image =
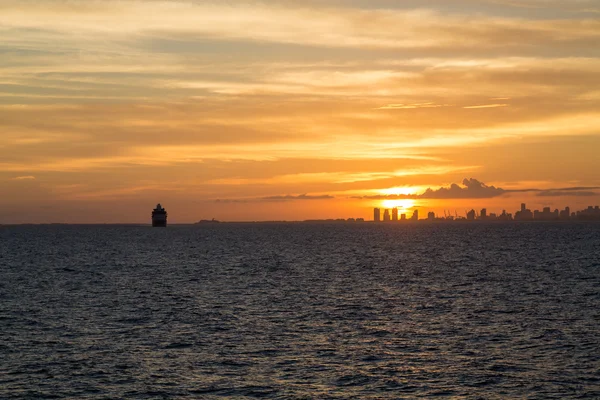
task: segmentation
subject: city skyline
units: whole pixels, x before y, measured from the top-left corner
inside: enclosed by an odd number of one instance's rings
[[[426,221],[484,221],[488,222],[533,221],[579,221],[600,220],[600,206],[589,206],[583,210],[574,211],[568,206],[561,210],[557,209],[552,210],[551,207],[545,207],[541,210],[530,210],[525,203],[521,203],[521,208],[513,213],[508,212],[503,209],[501,213],[489,212],[487,208],[483,208],[479,211],[473,209],[464,211],[464,214],[460,214],[455,210],[454,215],[452,212],[444,210],[444,215],[443,217],[432,211],[427,212],[427,218],[423,219],[419,217],[419,210],[415,209],[410,216],[408,213],[402,213],[400,219],[397,218],[399,212],[397,208],[389,209],[384,209],[384,219],[381,218],[381,208],[373,208],[373,222]],[[395,219],[388,218],[390,210],[396,215]]]
[[[566,209],[589,209],[590,200],[600,199],[599,187],[573,187],[538,189],[534,188],[520,189],[507,189],[487,185],[475,179],[464,179],[462,185],[454,184],[434,189],[429,187],[421,193],[385,194],[366,196],[348,196],[342,197],[311,195],[306,194],[298,195],[274,196],[256,199],[252,198],[228,200],[217,199],[213,201],[232,208],[252,206],[257,203],[272,206],[277,205],[294,210],[294,201],[307,204],[340,203],[347,205],[352,202],[360,203],[359,211],[348,212],[351,208],[337,208],[338,213],[332,214],[327,210],[322,210],[321,214],[310,214],[306,217],[279,218],[274,214],[263,216],[251,215],[241,219],[223,217],[218,214],[209,215],[206,211],[198,210],[199,218],[185,218],[176,207],[169,207],[175,210],[173,221],[176,225],[194,223],[200,220],[219,220],[225,222],[256,222],[326,220],[346,220],[349,214],[351,219],[376,220],[373,210],[379,210],[381,221],[410,221],[430,219],[431,214],[436,219],[450,219],[454,218],[468,220],[470,212],[479,220],[479,214],[489,213],[490,217],[502,215],[506,220],[506,209],[512,209],[514,204],[521,204],[521,209],[508,214],[508,221],[518,216],[520,212],[533,215],[542,212],[546,214],[565,211],[548,205],[548,197],[558,196],[558,201],[552,202],[554,205],[569,199],[575,200]],[[147,210],[142,208],[147,202],[138,204],[134,220],[125,215],[125,211],[117,206],[109,210],[112,216],[100,221],[84,221],[52,219],[43,221],[0,220],[0,224],[63,223],[117,223],[145,224],[147,217]],[[523,208],[522,196],[526,195],[533,203],[533,211]],[[502,206],[481,205],[500,201]],[[81,209],[83,213],[89,210]]]
[[[598,0],[561,1],[447,0],[416,1],[366,0],[253,1],[180,0],[30,1],[0,0],[0,223],[145,223],[149,209],[159,202],[169,207],[171,223],[185,223],[214,218],[227,221],[325,219],[352,216],[371,220],[373,207],[417,209],[443,214],[443,210],[479,209],[483,201],[490,210],[512,209],[521,201],[540,211],[543,207],[582,209],[600,201],[600,70]]]

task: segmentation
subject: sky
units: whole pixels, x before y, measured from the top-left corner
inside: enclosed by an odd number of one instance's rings
[[[600,203],[600,0],[282,0],[278,1],[208,0],[0,0],[0,223],[148,223],[151,210],[159,201],[169,211],[169,222],[182,223],[214,218],[226,221],[289,220],[360,217],[372,220],[373,207],[401,207],[401,213],[417,210],[464,214],[466,209],[487,207],[489,212],[516,211],[524,201],[532,209],[545,207],[578,209]]]

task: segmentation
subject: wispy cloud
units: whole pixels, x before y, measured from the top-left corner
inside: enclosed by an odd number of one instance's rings
[[[261,200],[268,201],[284,201],[307,200],[325,200],[334,199],[334,196],[328,195],[312,195],[303,194],[299,195],[295,195],[275,196],[270,196],[261,198]]]
[[[297,201],[326,200],[330,200],[335,199],[335,196],[325,194],[323,195],[317,195],[301,194],[299,195],[282,195],[268,196],[256,198],[241,198],[219,199],[216,200],[217,203],[242,203],[265,202],[280,202]]]
[[[388,105],[376,108],[378,110],[385,110],[406,109],[430,108],[448,107],[451,106],[446,104],[437,104],[429,102],[427,103],[404,104],[388,104]]]
[[[541,197],[563,197],[567,196],[580,197],[589,197],[600,196],[600,193],[596,192],[588,191],[541,191],[535,195]]]
[[[506,104],[486,104],[488,105],[484,105],[466,106],[462,108],[469,109],[477,109],[492,108],[507,107],[510,105]]]
[[[74,34],[69,42],[89,41],[98,33],[109,39],[119,35],[159,37],[178,39],[194,37],[259,41],[340,47],[414,48],[448,46],[465,47],[482,46],[493,47],[507,45],[517,46],[523,43],[550,41],[555,42],[598,37],[598,26],[592,21],[584,25],[575,20],[551,21],[493,17],[480,15],[475,18],[465,15],[444,15],[432,9],[400,10],[374,10],[326,7],[314,8],[286,5],[268,6],[251,2],[204,2],[174,1],[170,2],[118,1],[107,0],[102,2],[23,2],[1,5],[0,21],[6,28],[24,30]]]

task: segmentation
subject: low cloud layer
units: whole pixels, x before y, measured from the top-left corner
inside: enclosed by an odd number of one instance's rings
[[[599,192],[593,190],[600,190],[600,187],[571,187],[548,189],[537,189],[533,188],[525,189],[505,189],[486,184],[474,178],[465,178],[460,185],[454,183],[447,187],[443,187],[436,189],[429,188],[420,194],[377,195],[367,196],[351,196],[352,199],[371,200],[399,200],[406,199],[417,200],[421,199],[426,200],[432,200],[489,199],[504,196],[510,196],[511,193],[535,193],[535,196],[542,197],[564,197],[568,196],[579,197],[587,197],[600,196]],[[235,199],[220,199],[216,202],[223,203],[277,202],[311,200],[331,200],[345,197],[326,194],[322,195],[314,195],[302,194],[300,195],[280,195],[268,196],[257,198]]]
[[[312,195],[303,194],[295,196],[293,195],[277,196],[272,196],[261,198],[261,200],[266,201],[283,201],[306,200],[322,200],[333,199],[334,197],[330,195]]]
[[[600,193],[595,192],[591,191],[561,191],[550,190],[544,191],[539,192],[536,196],[541,197],[563,197],[567,196],[582,197],[592,197],[600,195]]]
[[[600,190],[600,187],[573,187],[550,189],[523,189],[509,190],[493,186],[489,186],[482,182],[473,178],[463,180],[462,185],[452,184],[448,187],[442,187],[438,189],[433,189],[429,188],[421,194],[380,195],[370,196],[354,197],[361,199],[444,199],[448,200],[455,199],[486,199],[509,195],[512,193],[525,193],[532,192],[539,197],[561,197],[568,196],[585,197],[600,196],[599,192],[593,190]]]
[[[596,190],[600,190],[600,187],[591,186],[589,187],[567,187],[563,188],[541,189],[534,189],[512,190],[506,192],[515,192],[519,193],[534,192],[537,197],[564,197],[568,196],[577,197],[588,197],[599,196],[600,193],[593,191]]]
[[[269,196],[257,198],[241,199],[219,199],[215,202],[222,203],[240,203],[263,202],[276,202],[295,201],[318,200],[326,200],[335,199],[335,197],[330,195],[314,195],[303,194],[299,195],[283,195]]]

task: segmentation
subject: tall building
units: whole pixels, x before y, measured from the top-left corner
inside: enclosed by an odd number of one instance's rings
[[[534,212],[534,218],[535,220],[546,221],[550,221],[559,219],[559,212],[557,208],[556,210],[552,212],[550,207],[544,207],[542,211],[536,210]]]
[[[374,208],[374,221],[377,222],[381,222],[381,209],[379,208]]]
[[[429,212],[428,214],[428,218],[426,218],[430,221],[434,221],[435,219],[435,212]]]
[[[392,209],[392,220],[393,222],[397,222],[398,220],[398,210],[399,209],[396,208]]]
[[[411,220],[416,221],[418,221],[419,217],[419,213],[418,210],[415,210],[413,213]]]
[[[407,218],[406,214],[401,214],[401,221],[406,221],[407,219]]]
[[[390,214],[389,209],[385,209],[384,214],[384,222],[390,222]]]
[[[512,219],[512,214],[507,214],[505,209],[502,213],[498,218],[499,220],[504,221],[511,221]]]
[[[484,220],[487,219],[488,215],[487,217],[487,210],[488,209],[484,208],[481,210],[480,219]]]
[[[584,220],[596,220],[600,219],[600,209],[599,205],[594,207],[591,206],[586,209],[577,212],[576,215],[577,219]]]
[[[525,203],[521,203],[521,210],[516,212],[515,215],[514,219],[517,221],[530,221],[534,219],[534,213],[531,212],[531,210],[527,209]]]
[[[471,209],[473,210],[470,210],[467,214],[467,220],[471,221],[475,220],[475,210]]]

